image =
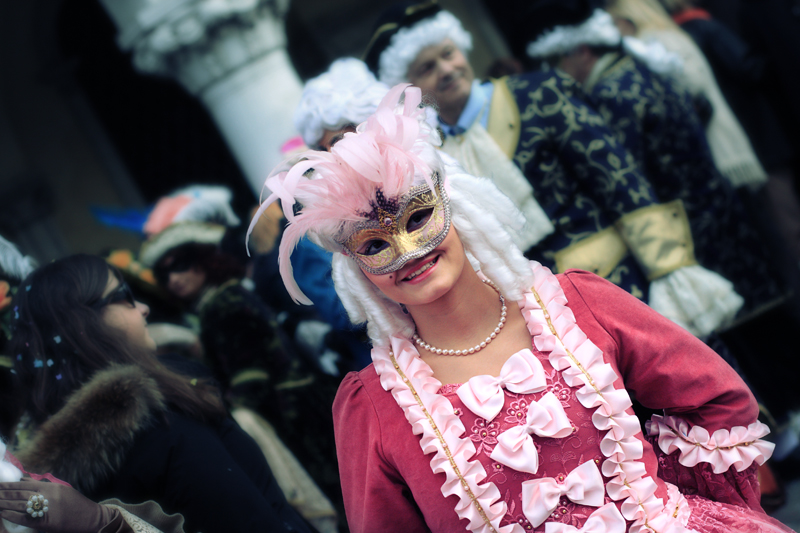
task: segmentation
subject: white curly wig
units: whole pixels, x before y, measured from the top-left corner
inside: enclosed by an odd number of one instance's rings
[[[424,19],[410,27],[400,29],[391,39],[389,46],[381,53],[378,65],[378,79],[385,84],[392,86],[408,80],[407,74],[409,67],[415,60],[421,50],[450,38],[454,43],[465,55],[472,50],[472,37],[463,27],[460,21],[449,11],[442,10],[432,17]]]
[[[452,225],[456,228],[473,268],[479,269],[495,283],[504,295],[515,300],[521,298],[524,290],[533,283],[529,263],[514,244],[510,232],[522,227],[524,219],[511,200],[502,194],[490,180],[469,176],[453,159],[437,150],[438,136],[425,120],[425,111],[420,106],[420,89],[403,84],[393,88],[381,103],[376,113],[332,148],[332,153],[311,151],[303,155],[306,159],[268,178],[266,186],[273,192],[260,209],[264,209],[278,198],[290,223],[282,239],[279,258],[281,274],[290,294],[301,303],[311,304],[294,282],[289,255],[297,242],[304,234],[334,254],[332,265],[335,288],[354,324],[366,323],[369,335],[374,345],[385,345],[391,335],[411,336],[415,328],[410,315],[405,314],[399,305],[388,298],[367,278],[354,260],[348,256],[338,240],[356,223],[361,221],[379,189],[388,197],[401,196],[413,186],[425,182],[431,183],[431,173],[436,172],[443,176],[450,203]],[[292,207],[296,201],[303,206],[296,216]],[[397,105],[405,92],[404,106]]]
[[[652,71],[665,76],[676,77],[683,73],[683,60],[676,54],[668,51],[658,42],[647,43],[634,37],[623,37],[615,24],[612,16],[604,10],[596,9],[590,17],[580,24],[556,26],[528,45],[527,54],[534,58],[544,58],[567,54],[580,45],[613,47],[620,46],[629,55],[643,62]]]
[[[376,109],[381,100],[389,90],[389,86],[378,81],[363,61],[353,58],[344,58],[334,61],[326,72],[310,80],[305,84],[298,107],[294,116],[294,124],[307,146],[312,147],[317,145],[326,130],[336,131],[350,124],[357,125],[366,120]]]
[[[558,25],[545,32],[535,41],[528,44],[526,52],[529,56],[535,58],[543,58],[567,54],[580,45],[599,46],[616,46],[620,44],[622,37],[610,14],[601,9],[596,9],[590,17],[580,24],[574,25]]]

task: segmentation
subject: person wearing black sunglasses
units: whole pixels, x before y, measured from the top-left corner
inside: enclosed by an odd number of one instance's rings
[[[136,307],[137,302],[129,286],[126,282],[119,280],[114,276],[110,278],[104,295],[91,306],[98,310],[108,305],[126,303],[132,308]]]
[[[155,342],[149,334],[146,319],[150,312],[149,306],[136,300],[130,288],[126,282],[115,275],[110,275],[101,297],[91,304],[92,308],[99,311],[105,324],[123,334],[128,343],[146,350],[155,351],[157,347]]]
[[[181,375],[167,368],[156,356],[156,345],[146,330],[149,307],[135,299],[118,271],[97,256],[75,255],[41,266],[22,282],[15,301],[12,346],[14,368],[30,422],[25,429],[31,435],[14,453],[30,472],[48,472],[65,481],[96,502],[115,497],[130,504],[156,500],[166,512],[183,514],[186,532],[269,531],[313,532],[312,528],[290,507],[257,444],[230,419],[215,384],[199,376]],[[51,509],[49,519],[59,519]],[[38,529],[49,531],[44,521]]]

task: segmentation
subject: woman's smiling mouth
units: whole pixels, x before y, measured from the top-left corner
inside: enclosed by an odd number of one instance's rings
[[[438,255],[431,260],[426,262],[416,270],[403,279],[402,281],[411,281],[431,268],[438,262],[439,257]]]

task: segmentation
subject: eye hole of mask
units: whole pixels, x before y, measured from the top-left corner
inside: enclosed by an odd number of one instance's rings
[[[428,208],[417,211],[409,217],[407,224],[406,231],[410,233],[424,227],[426,223],[430,220],[434,210],[433,208]]]
[[[358,253],[364,255],[369,256],[374,255],[382,251],[389,246],[387,242],[382,240],[377,239],[373,239],[366,242],[358,251]]]

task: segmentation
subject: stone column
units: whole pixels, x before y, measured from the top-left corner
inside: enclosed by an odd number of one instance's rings
[[[189,92],[202,100],[215,120],[256,194],[260,192],[267,174],[281,160],[280,145],[295,134],[292,118],[303,87],[287,54],[283,18],[290,0],[100,0],[119,28],[118,43],[123,50],[131,50],[135,67],[143,72],[172,77],[180,82]]]

